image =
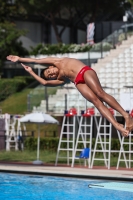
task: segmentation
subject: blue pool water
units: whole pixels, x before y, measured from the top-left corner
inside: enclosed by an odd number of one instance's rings
[[[103,182],[102,180],[91,180],[71,178],[52,177],[48,176],[40,176],[13,174],[0,173],[0,200],[133,200],[133,192],[131,192],[107,189],[99,188],[89,188],[88,185],[91,184],[97,184]],[[106,182],[105,180],[104,183]]]

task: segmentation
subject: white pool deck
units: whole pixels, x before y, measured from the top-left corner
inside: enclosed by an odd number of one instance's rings
[[[114,169],[116,168],[110,169],[104,169],[99,167],[99,168],[97,167],[93,169],[81,167],[75,167],[57,166],[48,166],[43,165],[41,166],[35,165],[9,164],[8,163],[2,164],[0,162],[0,172],[15,173],[42,175],[46,175],[63,176],[73,177],[80,178],[84,178],[101,179],[118,180],[133,181],[133,170],[132,168],[128,169],[124,168],[120,169]]]

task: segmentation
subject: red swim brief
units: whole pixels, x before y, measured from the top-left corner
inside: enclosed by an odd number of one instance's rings
[[[77,75],[74,82],[75,84],[76,85],[80,83],[85,83],[84,78],[84,73],[88,70],[94,70],[88,66],[86,66],[82,68]]]

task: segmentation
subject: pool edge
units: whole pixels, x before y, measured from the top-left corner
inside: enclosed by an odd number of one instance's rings
[[[51,172],[39,172],[35,171],[37,172],[30,171],[14,170],[12,170],[0,169],[0,172],[10,173],[17,174],[24,174],[29,175],[27,174],[34,175],[49,176],[65,177],[74,178],[89,179],[105,180],[123,181],[133,182],[133,178],[125,177],[104,176],[96,175],[95,177],[94,175],[74,174],[70,173],[72,174],[61,173]]]

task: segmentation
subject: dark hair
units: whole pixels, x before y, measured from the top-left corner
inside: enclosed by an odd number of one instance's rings
[[[49,67],[46,68],[41,70],[40,77],[46,80],[48,80],[48,78],[46,78],[44,74],[45,70]]]
[[[40,77],[46,80],[56,80],[56,78],[46,78],[44,73],[46,69],[50,68],[48,67],[46,68],[41,70]]]

